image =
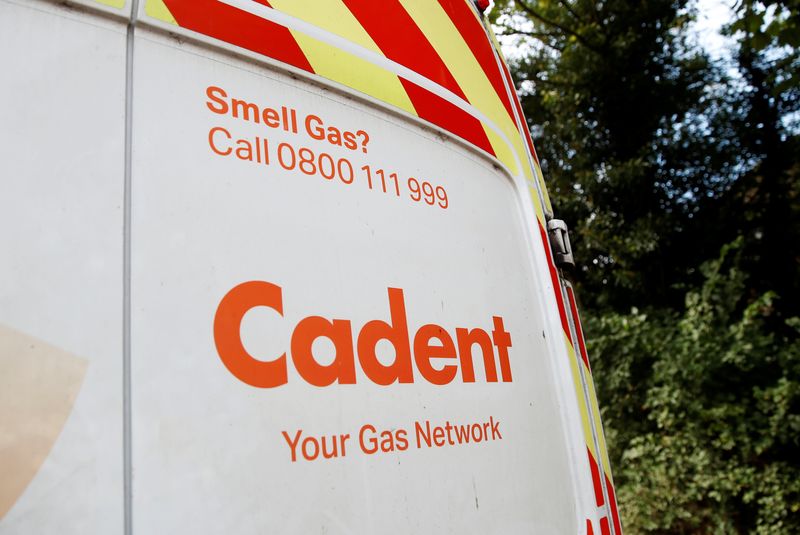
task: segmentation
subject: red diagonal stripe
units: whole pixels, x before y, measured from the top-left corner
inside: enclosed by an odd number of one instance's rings
[[[465,100],[465,96],[447,67],[427,38],[398,0],[344,0],[344,3],[365,29],[386,57],[412,70],[446,88]]]
[[[587,452],[589,460],[597,508],[600,507],[605,503],[603,495],[601,478],[598,464],[597,463],[592,455],[590,450],[587,447]]]
[[[165,3],[175,19],[180,26],[264,55],[307,71],[314,72],[306,57],[287,28],[214,0],[165,0]],[[269,6],[268,2],[260,0],[259,3]]]
[[[567,287],[568,299],[574,322],[579,349],[580,354],[587,368],[591,372],[583,334],[580,319],[577,308],[574,293],[571,287]]]
[[[467,102],[466,96],[441,58],[419,27],[398,0],[343,0],[345,4],[387,58],[404,66],[445,88]],[[415,84],[400,77],[417,113],[420,117],[468,141],[489,153],[494,155],[491,145],[480,121],[450,103]]]
[[[492,46],[485,29],[466,0],[438,0],[440,4],[472,52],[513,121],[514,114],[503,81],[502,74],[499,70]]]
[[[615,535],[623,535],[616,499],[615,492],[612,484],[609,478],[605,475],[606,486],[608,493],[609,499],[609,503],[611,510],[612,518],[614,525]]]
[[[518,98],[516,94],[516,89],[510,74],[506,66],[502,61],[501,64],[502,72],[508,84],[509,89],[514,93],[512,98],[514,106],[517,111],[522,130],[521,135],[525,140],[532,155],[537,164],[539,164],[539,159],[532,141],[525,117]]]
[[[601,535],[611,535],[609,524],[608,517],[605,516],[600,519],[600,527]]]
[[[495,154],[480,122],[471,115],[447,101],[419,86],[400,77],[401,82],[414,106],[417,113],[420,117],[466,140],[490,154]]]
[[[552,258],[548,236],[543,226],[537,220],[546,255],[546,257],[558,307],[560,317],[563,329],[570,343],[572,343],[572,338],[568,321],[559,278],[557,271]]]

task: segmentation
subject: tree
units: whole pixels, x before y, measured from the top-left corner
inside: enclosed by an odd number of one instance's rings
[[[725,111],[719,89],[723,76],[687,38],[685,30],[690,20],[687,0],[626,1],[515,1],[497,2],[493,15],[501,34],[516,36],[531,51],[512,65],[545,174],[561,218],[568,221],[581,269],[575,278],[588,307],[621,310],[643,303],[680,305],[682,290],[673,287],[696,269],[704,255],[706,234],[698,231],[697,210],[727,188],[736,145],[723,139],[709,140],[708,111]]]
[[[568,220],[580,269],[575,275],[583,301],[589,346],[627,533],[800,533],[800,357],[800,57],[800,2],[796,0],[740,0],[727,33],[737,41],[732,58],[713,61],[693,45],[687,29],[695,8],[692,1],[500,0],[492,13],[499,33],[516,37],[527,52],[512,65],[558,216]]]
[[[744,0],[737,4],[737,18],[727,27],[727,33],[737,38],[736,65],[742,76],[739,130],[742,161],[750,163],[748,171],[732,191],[730,202],[740,215],[737,232],[746,237],[748,266],[754,289],[761,291],[776,290],[782,297],[778,307],[782,318],[800,314],[800,280],[798,276],[800,232],[800,78],[800,1],[760,1]]]
[[[704,284],[687,293],[685,310],[681,313],[660,311],[605,314],[591,319],[592,350],[601,357],[594,361],[595,377],[602,377],[604,421],[611,445],[621,511],[629,533],[800,533],[800,465],[797,460],[800,425],[800,319],[787,320],[782,334],[773,329],[776,297],[772,291],[751,299],[748,276],[741,268],[744,239],[740,239],[722,250],[721,257],[703,265]]]

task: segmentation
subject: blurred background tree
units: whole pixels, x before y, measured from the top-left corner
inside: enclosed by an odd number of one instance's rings
[[[737,1],[723,31],[733,43],[731,52],[716,58],[700,47],[691,28],[698,8],[693,0],[496,0],[490,15],[498,34],[521,50],[510,62],[558,216],[568,222],[579,268],[574,276],[582,303],[624,524],[628,533],[800,533],[800,304],[800,1]]]

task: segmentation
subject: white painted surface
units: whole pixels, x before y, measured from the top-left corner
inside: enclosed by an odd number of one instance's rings
[[[578,529],[563,429],[542,334],[544,324],[534,293],[538,286],[529,267],[529,239],[515,187],[486,160],[436,135],[356,102],[238,61],[184,45],[181,50],[157,35],[142,34],[136,41],[133,192],[133,378],[134,526],[143,533],[305,533],[323,530],[330,533],[575,533]],[[359,371],[357,385],[309,386],[290,365],[288,384],[274,389],[251,388],[230,374],[216,354],[212,330],[216,306],[229,289],[248,280],[264,280],[283,287],[284,316],[255,310],[245,321],[244,336],[251,352],[287,349],[291,329],[305,315],[350,319],[355,330],[371,319],[389,320],[387,287],[403,287],[410,332],[431,321],[453,333],[455,327],[492,328],[492,315],[502,316],[513,341],[510,353],[513,383],[485,383],[476,361],[477,383],[433,386],[418,376],[413,384],[376,387]],[[267,137],[274,148],[281,142],[349,158],[357,172],[365,163],[435,182],[446,187],[451,206],[444,210],[368,189],[361,176],[350,185],[214,154],[208,147],[208,131],[218,125],[240,138]],[[300,119],[311,112],[344,129],[363,129],[370,133],[369,154],[331,146],[300,134],[287,134],[207,110],[206,87],[221,86],[232,96],[267,106],[296,108]],[[281,431],[354,435],[364,423],[387,429],[408,428],[411,445],[407,451],[366,456],[352,441],[344,458],[293,463]],[[414,443],[414,421],[475,423],[491,417],[501,422],[502,441],[419,450]]]
[[[575,424],[564,424],[574,412],[561,364],[561,331],[552,304],[542,251],[531,243],[532,212],[525,185],[511,182],[492,161],[432,130],[335,93],[229,56],[137,29],[134,72],[132,345],[133,389],[133,524],[135,533],[574,533],[582,529],[574,463]],[[0,0],[0,59],[13,75],[0,94],[14,105],[2,109],[0,137],[0,251],[0,322],[89,362],[75,405],[46,462],[11,511],[0,522],[0,533],[120,533],[122,529],[122,284],[125,75],[125,26],[112,20],[39,2],[28,4]],[[428,384],[415,368],[415,384],[376,386],[358,369],[357,385],[309,386],[289,364],[289,384],[273,389],[256,389],[236,379],[217,357],[212,330],[216,307],[229,289],[248,280],[265,280],[283,287],[284,318],[262,307],[247,314],[241,331],[247,349],[267,359],[288,348],[292,329],[303,316],[351,319],[354,338],[369,319],[389,320],[387,287],[403,287],[411,337],[425,323],[438,323],[453,336],[456,327],[492,329],[492,316],[502,316],[513,343],[509,352],[514,382],[485,383],[479,350],[475,350],[476,383]],[[300,133],[290,134],[209,111],[205,91],[211,84],[258,105],[297,109]],[[280,169],[275,150],[283,142],[350,160],[357,176],[353,185]],[[414,422],[467,424],[491,418],[499,422],[503,440],[417,450]],[[281,432],[301,429],[311,435],[351,434],[346,455],[340,459],[293,462]],[[235,137],[270,139],[271,166],[215,155],[208,146],[208,131],[223,126]],[[310,112],[343,129],[368,131],[370,138],[367,154],[310,139],[301,122]],[[357,431],[363,425],[408,432],[409,450],[368,456],[358,448]],[[446,188],[450,205],[446,210],[411,201],[404,180],[412,176]],[[377,167],[400,175],[401,196],[380,190]],[[314,347],[321,363],[332,346],[320,339]],[[361,165],[372,165],[374,190],[367,188]],[[391,360],[391,350],[379,344],[382,359]]]
[[[0,524],[1,534],[57,533],[61,534],[122,533],[122,337],[122,225],[125,26],[40,3],[22,5],[0,0],[0,63],[5,74],[0,89],[0,252],[0,323],[89,362],[73,410],[40,470]]]

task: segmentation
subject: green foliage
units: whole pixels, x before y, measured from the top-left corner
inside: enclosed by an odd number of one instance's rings
[[[559,215],[572,226],[571,238],[583,270],[576,274],[578,287],[588,287],[582,294],[590,307],[626,307],[643,300],[679,305],[681,293],[672,286],[704,259],[697,251],[705,247],[698,211],[728,185],[733,178],[728,170],[738,149],[733,132],[718,132],[709,140],[709,112],[720,116],[727,108],[717,86],[723,77],[702,52],[691,47],[684,33],[688,23],[687,0],[656,0],[645,2],[610,0],[601,2],[533,1],[500,2],[494,12],[501,34],[512,35],[528,46],[529,53],[512,64],[552,197],[557,200]]]
[[[742,52],[752,54],[761,54],[768,53],[768,57],[762,58],[764,69],[769,71],[767,75],[771,95],[778,100],[777,106],[789,111],[797,106],[797,102],[800,97],[800,81],[797,74],[800,67],[800,0],[769,0],[763,1],[743,0],[736,5],[738,17],[726,27],[726,34],[740,37],[744,46]]]
[[[800,533],[800,465],[797,460],[800,435],[800,322],[796,317],[785,323],[795,336],[778,337],[770,327],[776,296],[768,292],[751,301],[747,295],[747,276],[740,268],[742,240],[724,249],[721,258],[703,265],[704,284],[686,295],[686,308],[682,314],[652,315],[636,311],[626,314],[607,314],[590,322],[590,350],[595,358],[595,375],[604,378],[600,401],[611,447],[620,503],[628,533]]]
[[[738,17],[727,27],[727,32],[738,40],[737,61],[738,70],[747,84],[740,96],[741,111],[738,126],[742,158],[754,163],[749,171],[731,190],[731,205],[743,215],[738,231],[748,237],[749,272],[753,275],[752,282],[757,290],[779,289],[783,298],[780,307],[785,316],[800,315],[800,277],[798,273],[800,230],[800,110],[800,50],[791,44],[800,39],[800,0],[772,0],[762,1],[744,0],[736,4]]]
[[[735,3],[735,17],[724,30],[737,44],[731,56],[713,60],[695,46],[688,30],[696,8],[694,0],[497,0],[492,15],[498,33],[515,39],[525,53],[511,63],[558,217],[568,221],[579,269],[573,276],[583,302],[589,343],[626,533],[800,533],[800,225],[800,0],[742,0]]]

